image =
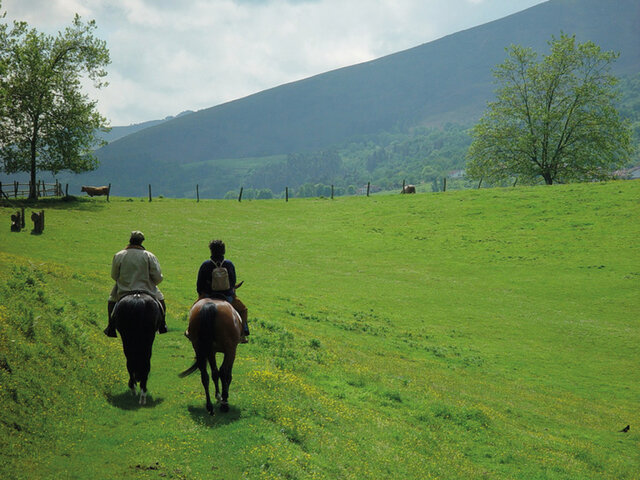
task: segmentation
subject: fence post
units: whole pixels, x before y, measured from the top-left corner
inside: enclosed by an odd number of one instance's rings
[[[198,203],[199,201],[199,186],[197,183],[196,187],[197,201]]]
[[[18,190],[19,186],[17,181],[14,181],[14,197],[17,198],[18,194]],[[30,182],[29,184],[29,191],[30,189]]]
[[[65,197],[68,197],[69,196],[68,193],[69,184],[67,182],[65,189]]]
[[[443,180],[443,192],[446,192],[447,182],[447,177],[444,177]]]
[[[287,203],[288,201],[289,196],[288,193],[288,187],[286,187],[285,192],[285,199]]]
[[[333,201],[334,197],[334,185],[331,185],[331,198]]]
[[[401,193],[405,193],[405,191],[406,179],[403,179],[402,189]]]
[[[369,197],[370,191],[370,182],[368,182],[367,187],[367,192],[366,196]]]
[[[243,190],[243,187],[241,187],[240,190],[238,200],[240,203],[242,199]]]
[[[108,184],[107,197],[107,202],[109,202],[110,196],[111,183]]]
[[[152,193],[151,184],[148,185],[149,197],[149,202],[153,201],[152,200]]]

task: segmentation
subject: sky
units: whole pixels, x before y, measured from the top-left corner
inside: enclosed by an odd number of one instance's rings
[[[267,89],[339,68],[371,60],[423,44],[453,33],[501,18],[544,2],[544,0],[0,0],[7,15],[5,21],[22,20],[43,33],[55,34],[70,25],[76,12],[84,21],[95,20],[98,26],[95,35],[106,42],[111,56],[107,79],[109,86],[96,91],[88,82],[85,93],[98,102],[98,109],[113,126],[123,126],[173,116],[187,110],[201,110]]]

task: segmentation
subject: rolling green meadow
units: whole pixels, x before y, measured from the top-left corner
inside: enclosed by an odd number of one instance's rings
[[[640,479],[640,181],[617,182],[394,195],[255,201],[117,198],[50,200],[25,205],[28,212],[45,209],[46,221],[43,235],[9,231],[9,216],[19,204],[0,206],[0,211],[0,347],[0,478],[7,479],[582,479]],[[212,238],[222,238],[244,284],[238,293],[250,310],[251,343],[239,346],[230,393],[231,412],[207,415],[199,375],[177,378],[194,360],[190,342],[183,336],[188,311],[195,298],[196,273]],[[156,337],[149,383],[150,402],[142,408],[130,394],[120,340],[104,337],[111,256],[126,245],[131,229],[145,232],[145,246],[158,256],[163,269],[170,332]]]

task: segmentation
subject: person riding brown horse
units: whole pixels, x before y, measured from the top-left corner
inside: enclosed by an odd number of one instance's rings
[[[159,326],[159,333],[167,333],[166,316],[166,307],[163,294],[157,286],[163,279],[159,262],[154,254],[146,250],[142,245],[145,238],[141,231],[132,231],[128,246],[114,255],[111,270],[111,277],[115,282],[108,301],[108,325],[103,332],[108,336],[116,338],[116,327],[112,314],[117,302],[126,296],[135,293],[146,293],[156,299],[162,308],[162,321]]]
[[[239,343],[247,343],[246,336],[250,335],[247,322],[248,318],[248,309],[240,299],[236,296],[236,272],[234,264],[229,260],[225,258],[226,247],[223,241],[219,240],[212,240],[209,244],[211,255],[210,259],[203,262],[199,269],[197,281],[197,291],[200,299],[205,298],[216,298],[228,301],[235,309],[239,314],[242,320],[243,333]]]

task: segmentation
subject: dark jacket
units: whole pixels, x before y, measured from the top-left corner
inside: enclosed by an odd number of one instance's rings
[[[223,291],[212,291],[211,286],[211,281],[213,269],[216,267],[213,261],[210,259],[202,263],[198,273],[197,284],[197,291],[200,297],[201,296],[209,297],[215,294],[221,294],[230,297],[235,297],[236,273],[233,263],[229,260],[225,259],[221,266],[227,270],[229,278],[230,289]]]

